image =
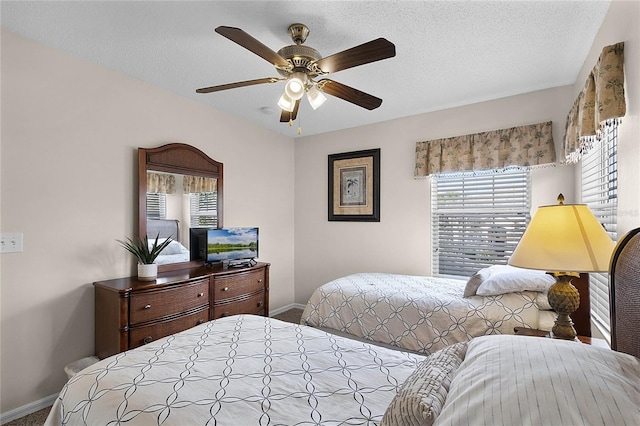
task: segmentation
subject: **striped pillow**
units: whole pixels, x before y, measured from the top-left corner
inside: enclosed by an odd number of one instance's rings
[[[465,356],[468,342],[464,342],[451,345],[436,352],[420,363],[418,367],[405,381],[400,390],[395,396],[384,414],[381,426],[419,426],[432,425],[441,410],[447,395],[452,378]]]

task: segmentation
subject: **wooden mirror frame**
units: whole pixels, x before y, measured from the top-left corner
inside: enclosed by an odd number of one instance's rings
[[[142,237],[147,234],[147,205],[146,201],[147,189],[147,170],[213,178],[217,178],[217,228],[223,228],[223,164],[214,160],[198,149],[189,145],[180,143],[172,143],[155,148],[138,148],[139,172],[138,176],[139,186],[139,212],[138,235]],[[202,265],[203,261],[191,261],[170,264],[158,265],[159,272],[183,269]]]

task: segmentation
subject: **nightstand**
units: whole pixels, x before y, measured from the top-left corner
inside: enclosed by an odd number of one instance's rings
[[[515,335],[527,336],[544,337],[549,337],[549,331],[534,329],[523,327],[514,327]],[[577,339],[584,344],[610,349],[610,347],[606,340],[602,339],[583,336],[577,336]]]

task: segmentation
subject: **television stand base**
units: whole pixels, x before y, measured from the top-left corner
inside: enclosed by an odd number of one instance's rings
[[[244,267],[253,266],[257,264],[257,261],[254,259],[245,259],[247,260],[234,261],[230,261],[227,266],[229,268],[239,268]]]

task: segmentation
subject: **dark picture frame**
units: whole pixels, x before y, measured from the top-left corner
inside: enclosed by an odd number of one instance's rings
[[[380,222],[380,148],[328,155],[328,221],[349,221]]]

